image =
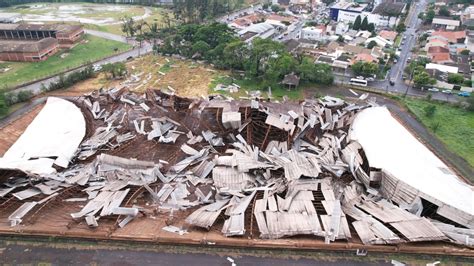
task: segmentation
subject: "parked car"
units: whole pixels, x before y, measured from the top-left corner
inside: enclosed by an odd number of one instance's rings
[[[465,91],[461,92],[460,93],[459,91],[458,96],[466,97],[470,97],[470,93]]]
[[[389,80],[389,84],[392,86],[396,85],[395,84],[395,79],[393,78]]]
[[[441,91],[444,93],[447,94],[452,94],[452,90],[446,89]]]
[[[375,79],[373,77],[369,77],[365,79],[368,81],[369,81],[373,82]]]
[[[428,88],[427,90],[431,92],[439,92],[439,89],[437,88]]]

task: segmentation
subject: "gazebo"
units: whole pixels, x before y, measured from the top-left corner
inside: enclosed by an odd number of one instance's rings
[[[299,85],[300,77],[299,77],[293,73],[286,75],[281,83],[281,84],[285,85],[289,85],[288,86],[289,91],[292,87],[293,86],[295,88]]]

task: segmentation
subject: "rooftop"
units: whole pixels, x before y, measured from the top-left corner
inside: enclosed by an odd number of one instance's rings
[[[19,40],[0,40],[0,52],[21,52],[25,53],[36,52],[42,51],[50,47],[57,45],[58,41],[53,38],[45,38],[40,40],[23,41]]]
[[[76,31],[82,28],[82,25],[59,24],[4,24],[0,23],[0,30],[27,30],[46,31],[67,32],[71,32]]]
[[[399,16],[402,12],[404,9],[406,4],[404,3],[389,2],[387,1],[376,6],[372,13],[377,14],[379,14],[385,16]]]

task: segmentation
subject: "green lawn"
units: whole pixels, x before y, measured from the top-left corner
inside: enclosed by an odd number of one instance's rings
[[[400,44],[402,40],[402,35],[400,34],[398,35],[397,36],[394,42],[394,46],[396,47],[400,46]]]
[[[474,124],[474,113],[454,106],[442,103],[430,102],[425,100],[411,99],[405,99],[404,102],[412,113],[414,113],[420,121],[444,143],[445,143],[448,149],[466,159],[472,167],[474,165],[474,140],[473,136]],[[436,106],[436,110],[431,118],[426,115],[425,108],[431,105]]]
[[[42,62],[34,62],[30,63],[20,62],[9,62],[4,63],[13,69],[4,73],[0,73],[0,85],[6,87],[13,87],[20,84],[38,79],[64,71],[84,64],[90,62],[98,60],[114,54],[120,52],[124,51],[130,48],[130,45],[93,36],[85,35],[84,37],[85,43],[79,44],[70,50],[63,50],[51,57],[47,60]],[[67,57],[61,58],[61,54],[65,53],[68,53]],[[116,51],[113,49],[119,49]]]

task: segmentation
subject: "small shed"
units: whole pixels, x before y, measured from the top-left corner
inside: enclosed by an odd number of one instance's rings
[[[299,85],[300,77],[299,77],[293,73],[286,75],[281,83],[284,85],[288,85],[288,89],[291,89],[293,85],[294,89],[295,88]]]

